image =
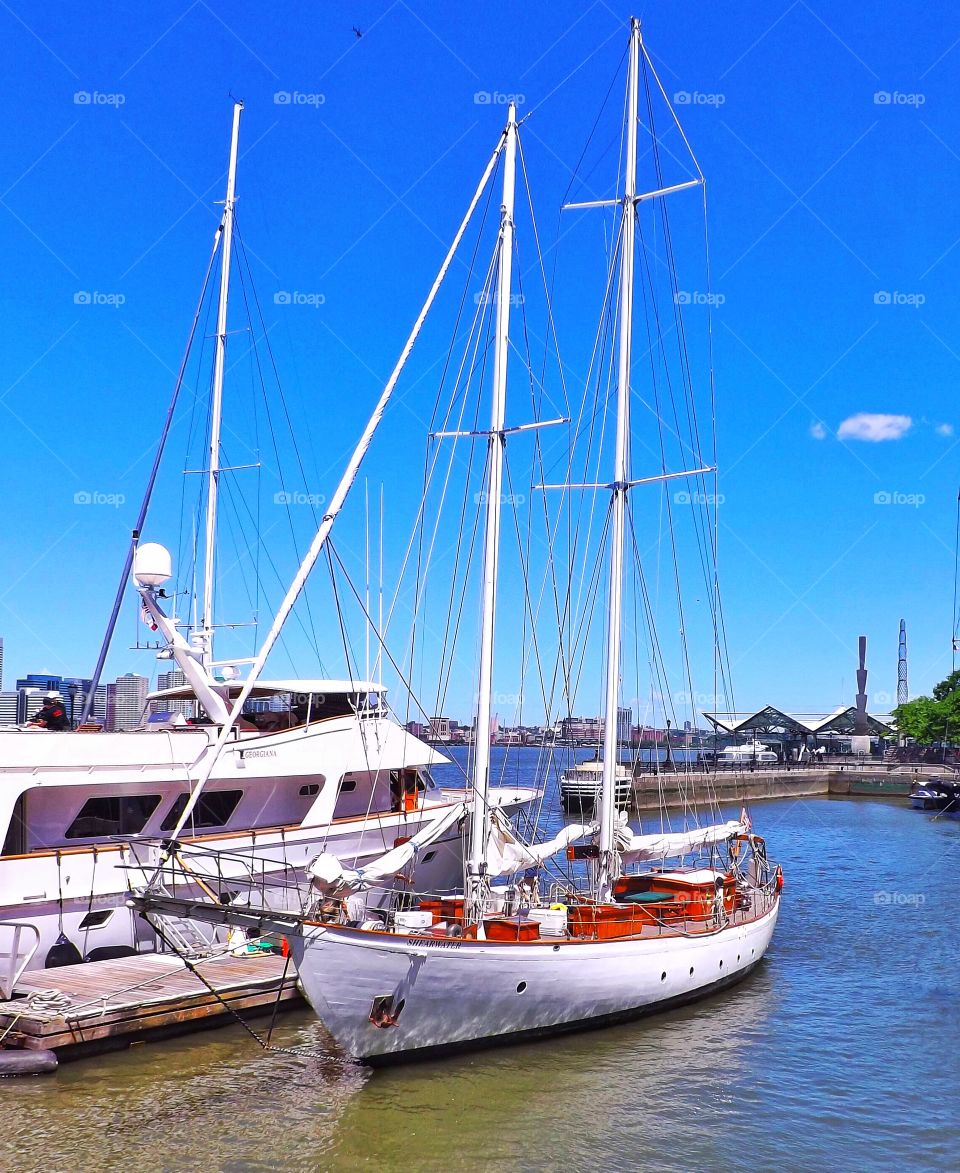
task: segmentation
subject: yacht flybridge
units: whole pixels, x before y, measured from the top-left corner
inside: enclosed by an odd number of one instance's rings
[[[625,586],[642,567],[635,527],[646,485],[681,477],[698,489],[682,496],[696,507],[711,499],[703,478],[711,473],[693,425],[680,446],[682,463],[636,479],[630,467],[632,401],[646,407],[675,389],[656,383],[648,397],[633,391],[632,331],[636,251],[642,259],[644,302],[651,300],[663,279],[666,304],[680,314],[665,207],[668,198],[705,182],[633,20],[630,31],[622,188],[617,198],[567,206],[610,209],[614,235],[601,319],[611,325],[611,379],[597,377],[591,421],[615,401],[614,443],[607,466],[592,461],[593,475],[535,488],[602,502],[601,563],[606,569],[607,599],[591,601],[590,613],[604,616],[597,683],[606,716],[596,822],[549,826],[544,837],[521,837],[491,804],[489,739],[477,737],[470,778],[474,798],[464,859],[465,885],[457,894],[381,901],[383,879],[393,874],[398,848],[358,869],[327,850],[311,862],[301,914],[279,917],[256,910],[257,878],[236,857],[219,862],[241,891],[229,908],[180,894],[172,855],[163,872],[164,891],[149,890],[135,903],[152,914],[239,925],[254,933],[280,932],[287,938],[307,999],[345,1052],[370,1064],[614,1023],[713,993],[745,977],[763,958],[777,922],[783,880],[745,811],[725,819],[710,801],[702,820],[690,799],[673,827],[662,815],[637,832],[618,809],[617,716],[625,677]],[[500,572],[506,460],[506,402],[511,306],[515,304],[512,274],[518,124],[512,104],[493,157],[502,170],[499,231],[491,279],[496,318],[484,336],[494,360],[488,429],[470,431],[485,447],[479,649],[477,730],[487,730],[493,696],[498,592],[508,585]],[[657,359],[636,366],[646,380],[658,380],[663,342],[685,344],[682,324],[662,321],[648,310],[646,345]],[[653,173],[652,191],[637,191],[639,125],[652,135],[643,157]],[[675,140],[662,153],[652,120],[655,100],[666,106]],[[652,207],[662,238],[646,240],[638,226],[641,209]],[[694,178],[667,174],[689,152]],[[661,671],[659,642],[650,650],[651,673]],[[568,682],[579,675],[569,657],[560,659]],[[664,426],[663,409],[645,417],[653,430]],[[701,531],[700,556],[711,549],[711,527]],[[663,432],[643,453],[665,451]],[[679,410],[666,420],[672,430],[681,427]],[[586,577],[596,583],[602,576],[588,565]],[[705,574],[712,603],[713,570]]]
[[[132,853],[129,842],[157,838],[187,853],[201,847],[243,850],[266,878],[264,901],[272,906],[271,877],[301,874],[306,861],[325,848],[357,867],[422,835],[431,847],[397,868],[395,881],[407,890],[450,888],[462,881],[463,791],[443,792],[433,782],[429,769],[448,760],[401,727],[390,712],[382,683],[361,679],[261,679],[263,667],[310,572],[302,565],[254,659],[227,661],[214,659],[214,595],[220,480],[226,469],[220,443],[239,129],[242,103],[234,106],[226,198],[191,335],[193,341],[217,254],[221,261],[206,464],[202,472],[206,495],[203,559],[191,623],[174,613],[178,593],[164,590],[173,575],[172,556],[162,545],[140,541],[168,432],[163,435],[136,525],[95,674],[94,690],[101,675],[122,602],[134,587],[143,619],[157,639],[156,658],[179,669],[186,684],[151,693],[139,729],[107,733],[86,722],[93,693],[87,698],[81,733],[15,728],[0,732],[0,997],[9,997],[15,976],[26,967],[52,966],[162,947],[153,926],[127,907],[128,896],[154,876],[164,853]],[[363,437],[322,520],[312,551],[314,562],[348,493],[370,440]],[[532,789],[496,790],[490,802],[510,812],[534,797]],[[185,355],[167,418],[169,431],[187,363]],[[393,375],[394,382],[415,338],[414,332]]]

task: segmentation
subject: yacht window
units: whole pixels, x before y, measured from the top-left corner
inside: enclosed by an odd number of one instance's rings
[[[224,826],[229,820],[236,809],[244,792],[240,790],[224,790],[222,791],[204,791],[200,796],[190,815],[188,825],[198,828]],[[176,826],[186,806],[189,795],[181,794],[176,800],[160,826],[163,831],[172,831]]]
[[[299,795],[303,797],[312,797],[318,794],[321,788],[319,784],[313,783],[299,787]]]
[[[107,909],[94,912],[90,912],[84,916],[79,925],[79,929],[86,929],[102,927],[109,921],[113,914],[114,909]]]
[[[89,838],[116,835],[138,835],[161,802],[161,795],[122,795],[124,796],[98,797],[88,799],[65,833],[66,839]]]
[[[357,783],[355,779],[344,779],[341,784],[340,789],[340,793],[349,793],[355,791],[357,786]]]

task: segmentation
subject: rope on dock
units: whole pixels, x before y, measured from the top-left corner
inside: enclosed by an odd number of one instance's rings
[[[17,1012],[0,1036],[0,1047],[13,1029],[20,1018],[26,1016],[30,1017],[40,1015],[46,1017],[65,1016],[66,1011],[71,1008],[72,1002],[70,997],[62,992],[54,989],[41,989],[33,992],[19,1003]]]

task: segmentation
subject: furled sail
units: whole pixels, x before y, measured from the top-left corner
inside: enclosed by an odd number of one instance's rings
[[[441,837],[444,833],[467,814],[466,803],[457,803],[443,816],[420,831],[406,842],[394,848],[358,869],[346,868],[335,854],[325,852],[314,859],[306,868],[313,887],[322,895],[336,895],[377,884],[394,877],[413,860],[418,852]]]
[[[724,842],[732,836],[749,832],[749,825],[739,820],[679,832],[648,834],[634,834],[624,820],[617,828],[617,843],[623,859],[631,862],[680,856]]]
[[[526,844],[517,839],[507,819],[500,811],[493,814],[486,858],[489,876],[495,876],[512,873],[536,866],[577,840],[595,832],[595,826],[572,824],[567,826],[551,840],[536,844]]]

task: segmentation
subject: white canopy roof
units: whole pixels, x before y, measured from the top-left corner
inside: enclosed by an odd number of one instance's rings
[[[365,681],[353,681],[338,679],[283,679],[279,680],[258,680],[251,692],[251,696],[268,696],[280,693],[355,695],[362,693],[386,693],[386,688],[382,684]],[[148,693],[148,700],[195,698],[194,689],[189,685],[184,685]],[[231,697],[238,696],[244,684],[242,680],[217,682],[218,689],[226,689]]]

